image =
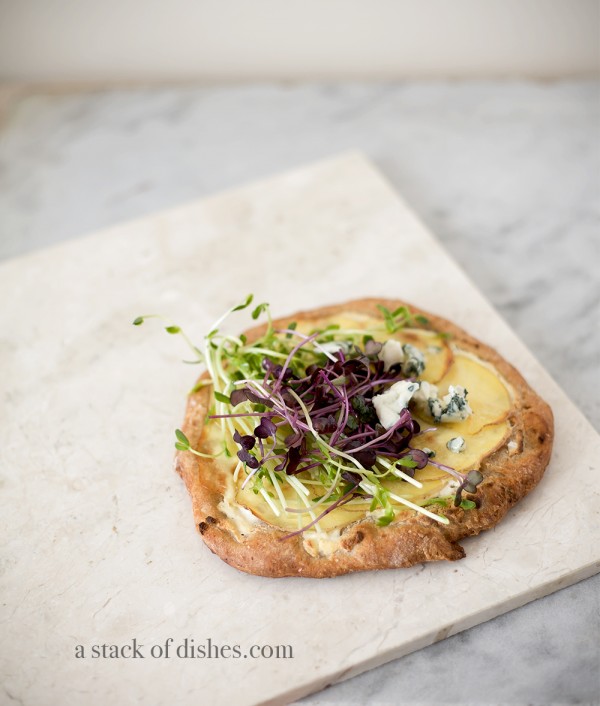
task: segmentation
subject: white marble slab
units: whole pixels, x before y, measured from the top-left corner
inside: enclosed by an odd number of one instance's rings
[[[0,267],[3,331],[1,354],[4,387],[0,452],[5,543],[1,589],[6,605],[1,647],[3,684],[10,697],[29,703],[173,702],[248,703],[287,701],[443,638],[597,572],[600,563],[597,484],[595,478],[600,441],[590,425],[385,182],[360,155],[350,155],[8,262]],[[452,318],[498,348],[553,406],[557,425],[555,456],[542,483],[497,529],[466,542],[468,557],[459,563],[421,566],[411,570],[354,575],[328,581],[263,579],[240,574],[211,555],[194,532],[188,499],[180,482],[170,471],[172,431],[180,422],[184,396],[195,371],[177,363],[185,353],[177,341],[149,328],[135,329],[129,323],[139,313],[161,310],[199,338],[216,315],[250,290],[272,302],[275,314],[361,295],[399,296]],[[124,643],[135,637],[147,647],[168,638],[235,644],[293,644],[294,660],[75,660],[75,644]],[[431,272],[439,273],[439,287],[419,286]]]

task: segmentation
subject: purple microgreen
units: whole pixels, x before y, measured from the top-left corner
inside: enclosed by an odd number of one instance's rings
[[[260,439],[265,439],[269,437],[274,435],[277,429],[276,425],[272,421],[269,417],[263,417],[261,423],[256,427],[254,431],[254,435]]]
[[[246,389],[238,388],[231,393],[230,398],[230,402],[232,406],[236,406],[241,403],[247,400]]]
[[[286,473],[289,475],[294,475],[299,472],[298,467],[301,460],[301,452],[299,447],[294,447],[289,449],[287,453],[287,462],[285,468]]]
[[[457,507],[461,505],[462,499],[462,492],[464,491],[473,494],[477,492],[477,487],[483,480],[483,475],[478,471],[472,470],[464,476],[462,482],[457,489],[454,501],[454,505]]]
[[[434,466],[452,475],[457,479],[461,481],[464,479],[464,476],[458,471],[451,467],[441,463],[437,462],[430,458],[429,460],[429,464]]]
[[[342,479],[349,483],[358,485],[362,481],[361,475],[353,471],[344,471],[341,475]]]
[[[364,468],[369,469],[373,467],[376,463],[377,455],[375,451],[371,448],[364,448],[357,451],[353,451],[351,447],[347,446],[346,448],[347,452],[355,458]]]
[[[262,404],[266,407],[273,407],[274,405],[273,401],[259,395],[248,388],[244,387],[242,388],[238,388],[231,393],[229,401],[234,407],[243,402],[248,401],[259,404]]]
[[[367,357],[375,359],[382,350],[383,344],[372,339],[371,339],[366,342],[365,348],[364,346],[365,353]]]
[[[410,456],[414,462],[416,468],[421,469],[425,468],[429,462],[429,457],[427,453],[419,449],[410,449]]]
[[[478,486],[483,480],[483,475],[479,471],[473,470],[467,474],[467,478],[468,482],[474,486]]]
[[[238,458],[247,465],[250,469],[257,469],[259,466],[259,461],[251,454],[246,449],[242,449],[237,452]]]
[[[338,428],[338,423],[336,419],[332,414],[322,416],[318,417],[313,421],[313,426],[318,433],[322,434],[327,434],[332,433]]]
[[[299,446],[302,442],[303,438],[303,434],[299,431],[296,431],[286,436],[283,443],[288,449]]]
[[[252,435],[242,435],[235,429],[233,437],[234,441],[239,444],[242,448],[247,451],[251,450],[254,446],[256,442],[256,438]]]

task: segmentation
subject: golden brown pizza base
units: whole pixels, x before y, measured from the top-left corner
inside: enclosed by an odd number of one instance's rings
[[[425,328],[451,334],[453,343],[490,363],[513,388],[515,398],[509,420],[512,430],[504,445],[484,459],[479,468],[484,478],[477,491],[478,509],[445,508],[429,507],[434,512],[442,510],[451,523],[443,525],[417,512],[405,511],[398,514],[398,520],[386,527],[378,527],[369,517],[342,528],[340,548],[328,556],[313,556],[304,549],[302,535],[279,541],[287,532],[263,523],[252,528],[247,536],[241,537],[229,518],[218,507],[223,498],[225,482],[221,466],[209,459],[203,459],[182,451],[176,453],[176,469],[183,479],[191,496],[195,523],[207,546],[229,564],[248,573],[271,577],[299,576],[322,578],[358,571],[406,567],[433,560],[458,560],[466,555],[458,541],[496,525],[514,505],[538,484],[550,459],[553,439],[553,416],[550,408],[529,386],[519,372],[491,348],[475,339],[451,322],[407,304],[414,313],[421,313],[431,321]],[[407,303],[396,300],[362,299],[292,315],[275,321],[275,327],[282,327],[290,321],[308,321],[334,315],[358,313],[381,317],[376,304],[382,304],[391,310]],[[208,386],[189,396],[183,428],[193,448],[202,450],[204,422],[212,395],[212,387]],[[265,331],[263,325],[248,332],[249,340],[255,339]],[[511,439],[517,446],[510,455],[506,443]]]

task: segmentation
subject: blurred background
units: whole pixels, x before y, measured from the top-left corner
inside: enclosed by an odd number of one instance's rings
[[[361,150],[374,161],[590,419],[600,428],[600,396],[590,393],[590,380],[597,380],[600,343],[600,237],[600,3],[596,0],[131,0],[0,0],[0,258],[14,257],[116,223],[348,150]],[[596,577],[307,699],[306,703],[465,703],[465,674],[473,694],[485,694],[486,703],[597,703],[600,618],[600,583]]]
[[[595,75],[598,70],[599,3],[594,0],[257,0],[102,0],[1,0],[0,57],[3,78],[10,80],[43,81],[205,80],[214,81],[262,80],[446,78],[551,78]]]

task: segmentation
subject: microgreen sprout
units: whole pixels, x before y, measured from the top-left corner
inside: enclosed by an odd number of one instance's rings
[[[445,498],[428,498],[416,504],[385,486],[389,479],[423,487],[414,473],[430,464],[453,476],[459,484],[453,504],[470,510],[476,503],[462,498],[462,492],[474,493],[483,476],[476,470],[465,474],[433,460],[432,453],[414,447],[411,442],[423,432],[408,408],[403,409],[394,425],[386,429],[381,425],[372,399],[400,380],[412,379],[398,366],[386,370],[378,355],[390,334],[415,323],[426,325],[429,320],[403,306],[392,311],[381,305],[382,324],[365,329],[350,329],[331,325],[309,331],[300,331],[295,320],[275,331],[268,304],[260,303],[250,313],[255,321],[265,314],[267,321],[262,332],[237,336],[222,332],[220,327],[229,315],[249,308],[254,298],[249,294],[243,302],[232,307],[212,325],[204,340],[203,351],[194,345],[180,327],[169,323],[165,328],[168,334],[181,334],[208,372],[202,376],[192,392],[213,386],[207,422],[221,425],[223,441],[219,454],[208,454],[194,449],[181,429],[176,430],[175,448],[204,458],[231,457],[236,479],[242,473],[242,489],[248,487],[263,499],[277,517],[284,513],[311,516],[311,522],[283,538],[292,537],[314,527],[318,530],[320,521],[334,510],[349,503],[367,503],[377,525],[386,526],[393,522],[399,507],[411,509],[443,524],[450,522],[442,513],[429,511],[426,506],[448,506]],[[137,326],[150,316],[139,316],[132,323]],[[290,506],[290,497],[301,505]]]
[[[462,501],[462,492],[465,491],[472,494],[476,493],[477,487],[483,480],[483,475],[478,471],[472,470],[464,477],[456,492],[454,503],[455,506],[460,506],[464,507],[461,503],[466,501]]]
[[[200,452],[192,448],[190,443],[188,439],[181,429],[176,429],[175,433],[177,441],[175,443],[175,448],[182,451],[188,451],[192,453],[197,456],[204,458],[216,458],[225,452],[223,451],[218,454],[209,454]]]
[[[416,322],[422,325],[429,325],[429,319],[421,314],[417,314],[413,315],[407,306],[401,306],[392,311],[382,305],[378,304],[377,307],[383,315],[386,328],[389,333],[394,333],[406,326],[412,325]]]
[[[196,357],[196,359],[192,361],[185,361],[183,362],[196,364],[203,362],[203,352],[196,346],[192,342],[182,329],[178,325],[169,324],[164,327],[166,332],[172,335],[180,334],[192,352]],[[151,319],[153,318],[165,321],[163,316],[156,314],[137,316],[132,323],[135,326],[141,326],[147,319]]]

